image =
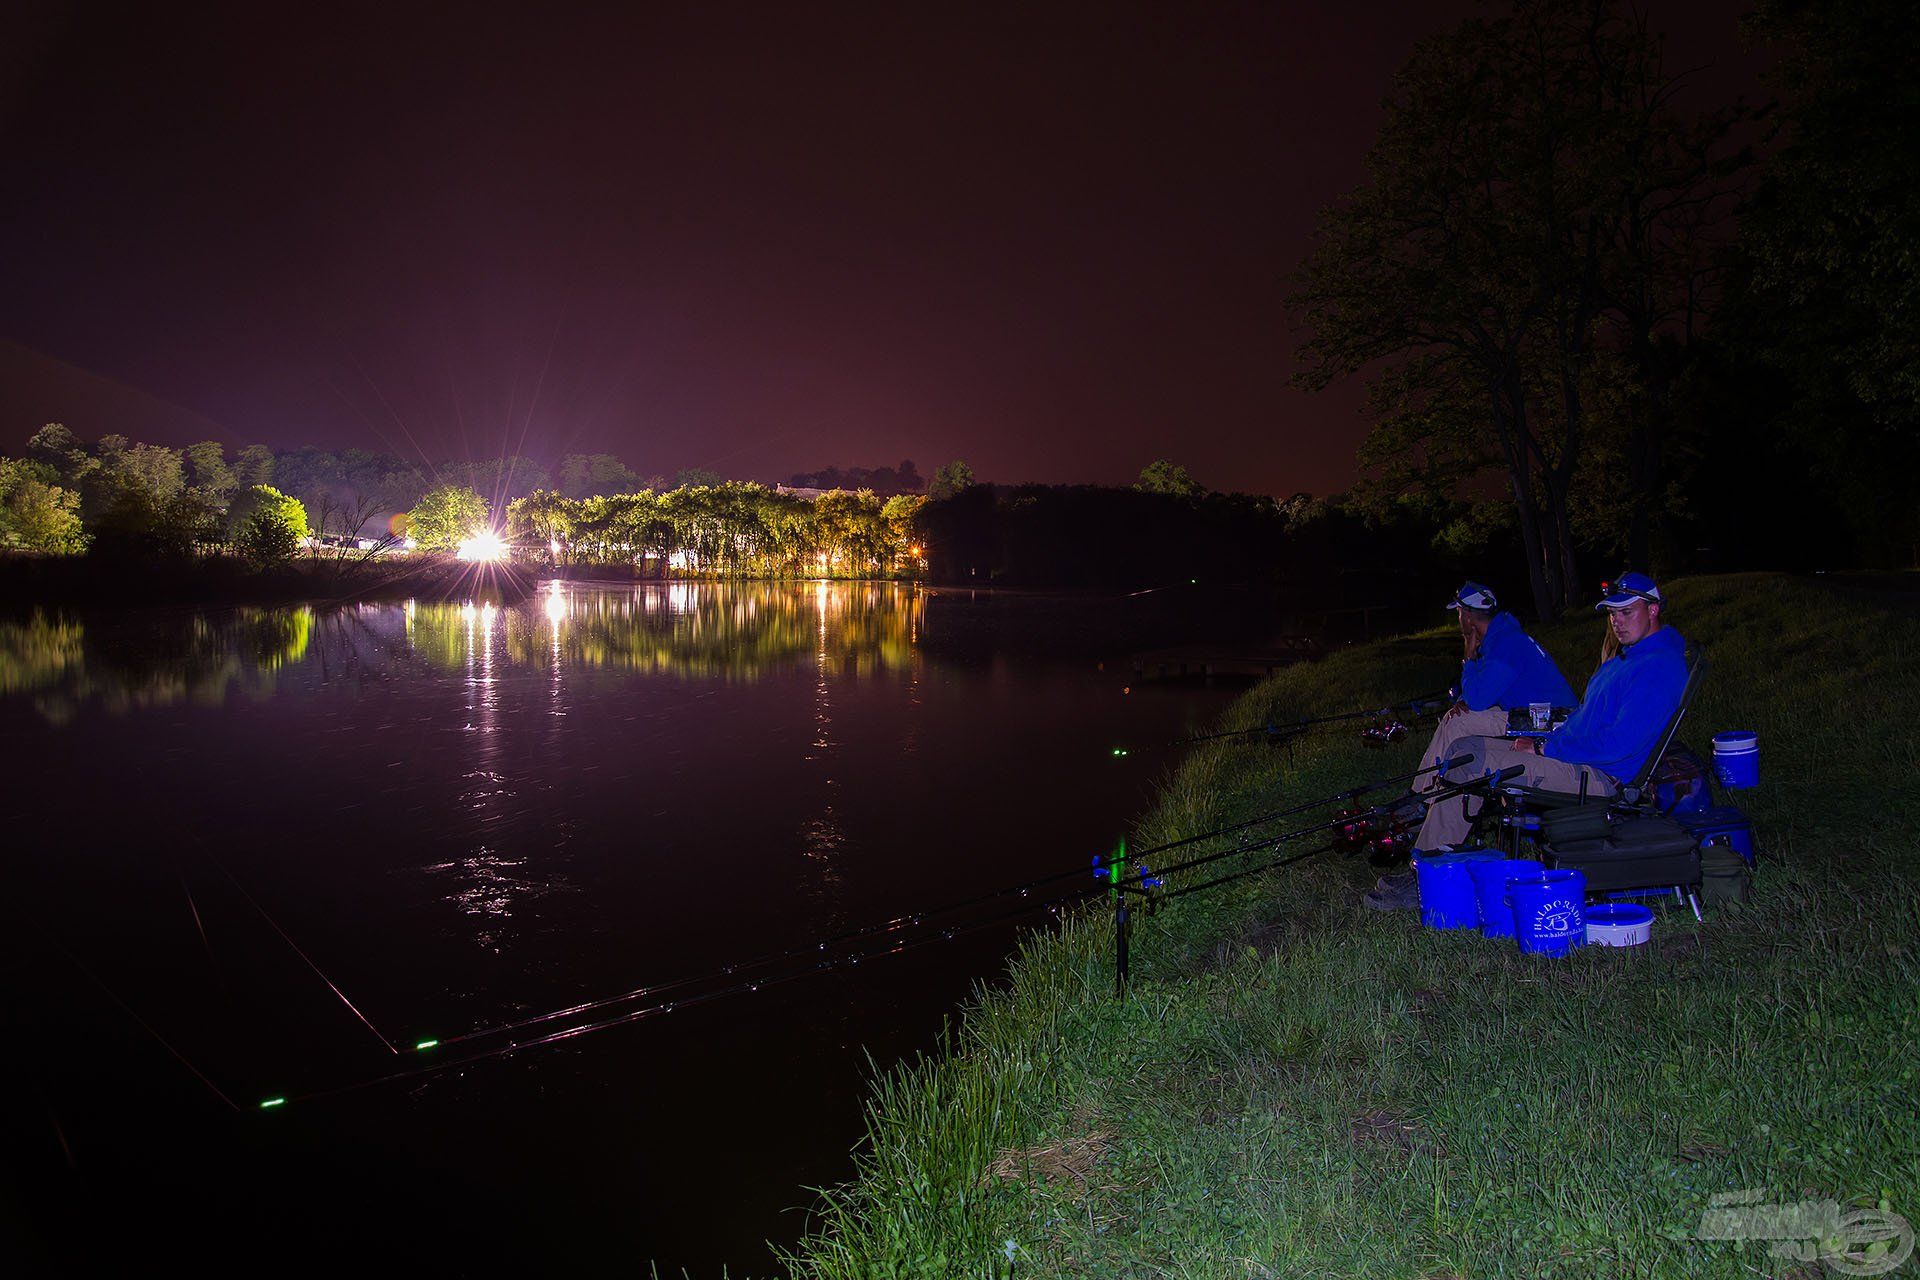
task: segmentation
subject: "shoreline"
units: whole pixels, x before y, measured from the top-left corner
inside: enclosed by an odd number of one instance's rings
[[[1114,1000],[1110,915],[1098,907],[1026,937],[1010,972],[965,1009],[948,1051],[889,1070],[874,1082],[858,1175],[813,1206],[815,1230],[786,1260],[796,1278],[884,1275],[1752,1275],[1767,1244],[1699,1238],[1712,1195],[1755,1191],[1765,1203],[1831,1198],[1844,1212],[1920,1215],[1920,1126],[1910,1109],[1914,1069],[1895,1059],[1920,1029],[1920,893],[1914,832],[1899,815],[1920,810],[1912,724],[1920,715],[1920,662],[1910,599],[1865,598],[1837,583],[1752,573],[1670,583],[1673,625],[1708,652],[1713,668],[1681,736],[1698,747],[1725,728],[1758,730],[1766,752],[1761,785],[1732,798],[1751,817],[1763,860],[1751,903],[1714,907],[1699,925],[1685,909],[1661,911],[1650,945],[1543,960],[1474,934],[1422,930],[1414,913],[1371,914],[1357,903],[1374,872],[1330,854],[1135,915],[1132,990]],[[1397,747],[1370,752],[1343,730],[1282,750],[1218,742],[1192,752],[1135,833],[1135,848],[1223,825],[1405,769],[1426,740],[1423,728]],[[1458,638],[1432,631],[1345,650],[1263,681],[1221,719],[1232,724],[1381,705],[1457,671]],[[1534,630],[1580,683],[1598,658],[1598,629],[1589,617]]]
[[[554,579],[601,587],[710,582],[804,582],[825,581],[917,583],[910,578],[746,578],[622,576],[599,567],[593,572],[507,564],[472,564],[441,556],[338,561],[303,557],[283,566],[260,571],[230,557],[142,562],[97,560],[86,557],[0,556],[0,614],[21,615],[48,608],[70,609],[300,605],[333,606],[366,601],[485,599],[499,605],[518,603],[534,593],[537,583]]]

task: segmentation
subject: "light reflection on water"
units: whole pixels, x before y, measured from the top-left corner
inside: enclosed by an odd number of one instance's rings
[[[611,589],[552,582],[529,602],[511,607],[408,601],[401,605],[358,604],[323,610],[308,605],[159,615],[93,629],[79,617],[35,611],[24,621],[0,622],[0,698],[31,696],[47,720],[63,724],[85,704],[118,714],[189,701],[216,707],[232,691],[271,697],[279,674],[304,666],[391,669],[414,659],[447,672],[463,672],[476,692],[494,677],[494,663],[546,667],[557,685],[569,669],[599,668],[751,682],[804,659],[841,676],[865,677],[911,665],[925,598],[916,588],[897,584],[649,584]],[[469,704],[478,715],[484,698]]]
[[[22,870],[18,896],[49,902],[67,923],[97,918],[89,964],[222,1081],[332,1084],[367,1073],[329,995],[189,851],[200,837],[355,1003],[394,1034],[447,1034],[793,947],[985,888],[1085,864],[1144,802],[1167,757],[1112,758],[1115,734],[1164,741],[1197,728],[1226,695],[1134,690],[1088,661],[1043,659],[953,637],[972,603],[951,597],[933,605],[913,586],[851,583],[552,584],[508,608],[422,602],[325,608],[35,617],[0,623],[0,736],[21,762],[0,814],[26,847],[53,851]],[[984,934],[742,1002],[595,1038],[588,1048],[518,1059],[334,1112],[345,1149],[376,1150],[396,1173],[352,1206],[363,1217],[411,1203],[416,1165],[447,1190],[433,1208],[474,1240],[495,1238],[484,1194],[526,1202],[514,1229],[605,1231],[597,1206],[617,1199],[642,1244],[711,1274],[718,1262],[764,1274],[758,1240],[797,1232],[804,1187],[844,1177],[867,1061],[925,1046],[953,1001],[998,968],[1004,936]],[[235,1001],[195,980],[204,946],[177,902],[189,881]],[[55,1097],[63,1113],[91,1115],[123,1083],[100,1056],[98,1088]],[[233,1197],[257,1193],[225,1158],[200,1173]],[[672,1109],[633,1104],[651,1089],[676,1097]],[[103,1113],[90,1141],[115,1142]],[[46,1014],[63,1033],[74,1005]],[[356,1164],[354,1186],[384,1175]]]

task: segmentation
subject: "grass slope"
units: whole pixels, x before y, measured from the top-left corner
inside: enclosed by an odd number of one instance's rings
[[[981,993],[946,1052],[878,1079],[857,1180],[826,1195],[813,1233],[788,1264],[805,1277],[978,1276],[1749,1276],[1784,1267],[1763,1245],[1693,1239],[1712,1192],[1760,1189],[1768,1201],[1824,1197],[1920,1216],[1920,1133],[1913,1096],[1920,1000],[1920,900],[1914,870],[1920,799],[1920,634],[1908,605],[1813,581],[1749,574],[1674,584],[1669,621],[1709,650],[1713,669],[1683,736],[1699,747],[1728,727],[1761,732],[1764,786],[1742,795],[1766,859],[1751,905],[1716,910],[1699,926],[1684,909],[1660,915],[1651,946],[1544,961],[1474,935],[1422,931],[1410,912],[1381,918],[1356,904],[1371,872],[1329,855],[1165,906],[1135,929],[1135,985],[1125,1002],[1111,996],[1110,925],[1098,914],[1028,940],[1005,988]],[[1202,830],[1411,766],[1424,741],[1368,752],[1346,727],[1289,749],[1221,744],[1198,749],[1171,777],[1140,844]],[[1444,684],[1457,670],[1458,639],[1438,629],[1286,671],[1252,690],[1225,723],[1346,710]],[[1577,685],[1596,661],[1601,624],[1588,617],[1540,633]]]

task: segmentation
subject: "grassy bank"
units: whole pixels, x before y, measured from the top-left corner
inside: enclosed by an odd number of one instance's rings
[[[1760,731],[1765,785],[1742,796],[1766,860],[1751,904],[1718,909],[1698,926],[1684,909],[1661,914],[1650,946],[1543,961],[1471,934],[1424,932],[1410,912],[1382,918],[1357,906],[1372,872],[1331,855],[1172,904],[1138,923],[1131,995],[1113,1000],[1108,921],[1089,917],[1027,943],[1007,985],[979,997],[939,1059],[906,1066],[877,1081],[859,1180],[830,1194],[791,1267],[814,1277],[937,1276],[1750,1276],[1786,1268],[1764,1246],[1692,1239],[1712,1192],[1758,1189],[1769,1202],[1826,1197],[1920,1217],[1920,1128],[1913,1099],[1920,979],[1920,633],[1910,600],[1811,581],[1752,574],[1675,583],[1669,620],[1708,649],[1714,667],[1682,737],[1702,748],[1712,733],[1735,727]],[[1225,744],[1198,749],[1173,775],[1140,843],[1202,830],[1412,766],[1424,740],[1370,752],[1345,728],[1291,750]],[[1225,723],[1353,709],[1444,684],[1457,667],[1458,639],[1437,629],[1286,671],[1252,690]],[[1596,661],[1601,625],[1589,616],[1539,632],[1578,686]]]

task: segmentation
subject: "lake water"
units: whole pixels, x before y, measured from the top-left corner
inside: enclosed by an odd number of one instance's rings
[[[891,584],[652,584],[616,587],[555,583],[510,608],[417,603],[18,619],[0,625],[0,741],[5,767],[7,1040],[16,1078],[8,1105],[7,1252],[40,1264],[172,1257],[467,1272],[659,1264],[705,1276],[771,1273],[765,1241],[797,1238],[812,1187],[848,1177],[868,1068],[929,1047],[973,982],[997,976],[1015,936],[1012,924],[444,1071],[359,1088],[366,1081],[505,1043],[481,1038],[415,1054],[410,1047],[808,944],[905,913],[1087,863],[1118,840],[1177,758],[1168,741],[1211,724],[1234,690],[1133,682],[1128,647],[1205,636],[1192,601],[969,595]],[[645,1000],[541,1024],[533,1032],[572,1029]],[[989,919],[1002,904],[954,917],[956,925]]]

